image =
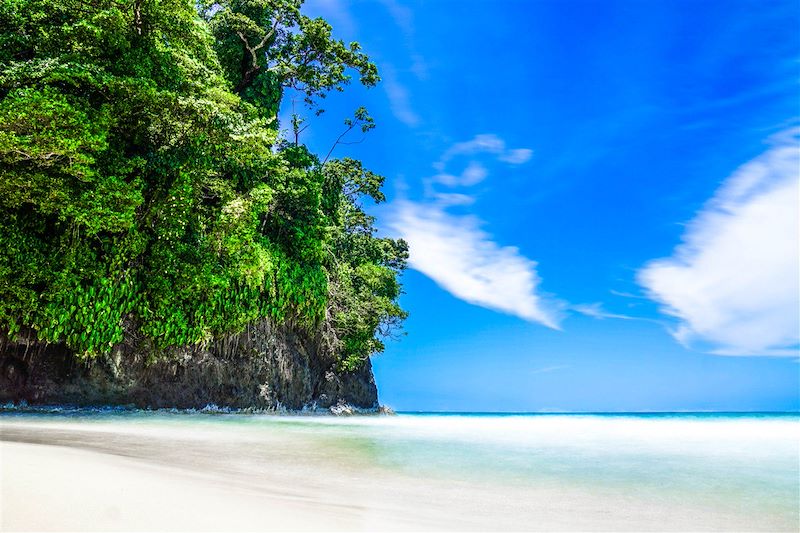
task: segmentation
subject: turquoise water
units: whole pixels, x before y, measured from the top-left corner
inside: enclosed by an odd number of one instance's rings
[[[598,513],[594,520],[610,519],[610,528],[643,527],[652,521],[653,527],[680,528],[695,526],[699,529],[798,530],[800,491],[800,416],[796,414],[685,413],[653,414],[443,414],[405,413],[394,416],[357,417],[279,416],[207,413],[95,410],[37,412],[8,410],[0,414],[0,439],[55,444],[198,467],[223,472],[245,472],[254,480],[263,472],[297,484],[319,480],[321,470],[332,483],[367,485],[364,492],[381,491],[387,486],[412,487],[422,495],[442,494],[441,487],[462,487],[441,501],[442,509],[456,508],[460,503],[498,498],[510,513],[543,512],[541,498],[572,499],[577,507]],[[631,507],[624,510],[606,510],[611,504]],[[564,520],[571,509],[566,504]]]

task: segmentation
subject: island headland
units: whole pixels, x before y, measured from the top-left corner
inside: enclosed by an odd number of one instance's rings
[[[210,404],[234,409],[329,409],[338,412],[379,407],[370,357],[384,350],[383,340],[396,334],[406,314],[398,302],[409,247],[404,241],[379,235],[364,203],[384,201],[383,177],[365,168],[359,160],[337,156],[376,126],[366,109],[360,106],[316,153],[304,143],[304,130],[325,111],[321,106],[327,93],[343,91],[354,77],[368,89],[380,81],[377,68],[357,43],[338,40],[326,20],[305,16],[301,0],[214,1],[166,0],[159,2],[132,0],[63,1],[17,0],[0,5],[0,207],[4,214],[0,223],[0,401],[34,404],[125,405],[146,408],[201,408]],[[292,114],[279,114],[288,102]]]

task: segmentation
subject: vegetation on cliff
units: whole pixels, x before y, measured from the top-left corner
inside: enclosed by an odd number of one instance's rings
[[[383,347],[381,339],[406,316],[397,302],[408,247],[403,241],[376,237],[372,219],[360,206],[365,197],[380,203],[383,178],[364,168],[358,160],[320,158],[294,139],[281,139],[276,116],[285,90],[300,91],[312,113],[330,90],[342,90],[354,74],[368,87],[379,82],[377,70],[356,44],[334,40],[327,22],[302,15],[299,0],[228,0],[198,5],[190,0],[0,0],[0,268],[0,330],[8,340],[26,336],[38,342],[63,343],[80,358],[100,356],[132,335],[147,339],[155,349],[204,342],[243,330],[246,325],[265,317],[320,335],[339,358],[340,369],[352,369]],[[347,126],[370,130],[373,122],[362,108]]]

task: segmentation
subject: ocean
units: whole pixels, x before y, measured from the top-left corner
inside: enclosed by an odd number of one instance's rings
[[[395,416],[283,416],[211,412],[61,409],[34,411],[11,409],[0,413],[0,440],[12,443],[31,443],[122,457],[127,461],[166,468],[176,475],[199,474],[214,484],[282,496],[329,509],[341,509],[344,529],[355,529],[558,530],[682,530],[795,531],[800,529],[800,418],[799,414],[745,413],[568,414],[401,413]],[[3,487],[15,484],[3,467]]]

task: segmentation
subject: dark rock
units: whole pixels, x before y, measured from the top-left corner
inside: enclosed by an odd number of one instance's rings
[[[208,405],[242,409],[296,410],[317,407],[326,409],[338,405],[347,405],[359,409],[378,409],[377,390],[369,360],[356,372],[340,373],[335,371],[334,359],[323,350],[315,339],[286,327],[275,327],[265,320],[240,333],[204,346],[185,347],[156,352],[146,342],[129,340],[115,347],[110,354],[87,362],[79,362],[61,345],[36,345],[6,342],[0,343],[0,402],[26,401],[30,404],[115,405],[134,405],[141,408],[203,408]]]

